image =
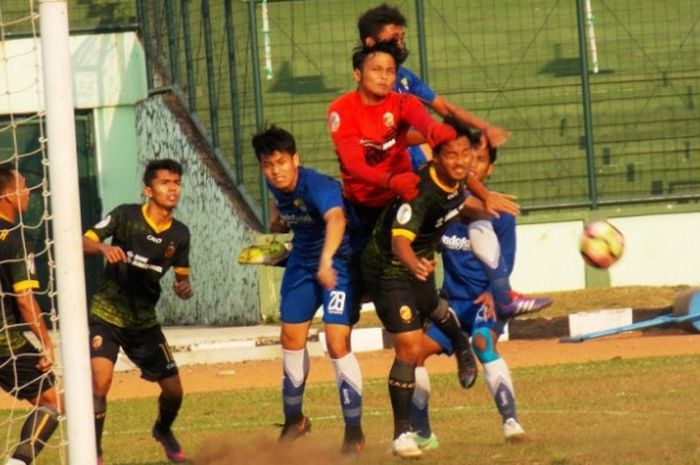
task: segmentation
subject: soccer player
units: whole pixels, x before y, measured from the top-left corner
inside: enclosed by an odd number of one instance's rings
[[[280,437],[281,441],[296,439],[310,430],[312,424],[303,412],[303,399],[309,368],[309,360],[306,346],[310,324],[317,308],[323,304],[323,317],[327,338],[327,349],[335,370],[345,426],[344,440],[341,450],[344,454],[358,454],[365,443],[361,425],[362,397],[362,379],[359,364],[351,349],[350,338],[352,325],[359,319],[359,301],[354,291],[357,270],[351,270],[351,259],[355,250],[346,217],[346,211],[339,183],[327,176],[301,166],[294,138],[290,133],[280,128],[272,126],[253,137],[252,144],[276,206],[276,219],[273,226],[279,231],[286,227],[294,232],[291,252],[285,270],[281,287],[281,342],[283,350],[283,383],[282,392],[285,423]]]
[[[358,86],[356,90],[345,94],[331,103],[328,110],[328,125],[339,161],[344,195],[358,213],[364,224],[364,228],[368,236],[380,212],[398,196],[408,202],[418,195],[417,185],[420,178],[414,173],[407,151],[406,136],[409,128],[413,127],[423,135],[431,146],[453,139],[455,135],[454,128],[434,121],[417,98],[411,95],[392,92],[396,78],[396,70],[405,57],[405,51],[398,46],[394,40],[365,45],[356,49],[353,55],[353,77]]]
[[[161,292],[160,279],[172,266],[175,274],[173,292],[184,301],[194,295],[189,279],[190,234],[187,227],[172,216],[180,198],[182,166],[172,159],[159,159],[148,162],[143,176],[145,204],[124,204],[115,208],[102,220],[86,232],[83,238],[84,254],[101,254],[107,261],[105,276],[92,299],[90,314],[90,341],[97,450],[100,464],[102,460],[101,441],[107,406],[106,397],[110,389],[115,364],[120,347],[139,368],[145,380],[158,383],[162,391],[158,400],[158,417],[152,428],[152,435],[161,444],[168,459],[176,463],[185,463],[185,454],[171,429],[182,403],[183,392],[177,366],[157,318],[155,308]],[[111,237],[111,245],[101,242]]]
[[[457,314],[465,332],[471,335],[473,348],[477,357],[483,366],[486,384],[502,417],[504,437],[508,440],[521,438],[525,433],[517,418],[513,384],[507,364],[496,349],[497,340],[509,318],[495,318],[489,279],[480,261],[471,249],[468,225],[460,221],[450,223],[441,240],[444,274],[443,292],[449,297],[449,305]],[[451,354],[454,349],[449,339],[436,326],[430,326],[425,334],[422,343],[422,350],[416,370],[416,386],[413,397],[412,421],[413,429],[417,432],[416,441],[422,449],[436,449],[439,445],[437,438],[430,428],[428,409],[430,386],[428,374],[423,361],[431,355],[440,353]],[[491,220],[499,240],[502,253],[509,269],[513,270],[516,248],[516,233],[515,218],[507,213]],[[471,171],[483,183],[492,174],[497,156],[497,149],[489,144],[485,137],[481,137],[481,144],[474,154]]]
[[[16,222],[18,216],[27,211],[30,192],[27,188],[24,176],[18,171],[5,165],[0,167],[0,285],[2,289],[1,306],[4,328],[0,334],[0,384],[4,390],[19,399],[28,401],[35,409],[27,416],[20,433],[19,444],[4,465],[27,465],[32,463],[57,427],[60,407],[53,374],[51,370],[54,359],[52,343],[39,306],[32,291],[40,286],[35,276],[33,255],[25,253],[26,244],[22,236],[22,229]],[[25,327],[32,331],[40,343],[39,350],[23,335]]]
[[[509,136],[508,132],[474,116],[471,112],[452,103],[439,95],[415,74],[401,65],[397,70],[397,77],[394,90],[400,93],[406,93],[414,95],[430,106],[434,111],[444,118],[448,117],[455,118],[465,125],[477,128],[486,134],[491,144],[497,147],[505,142]],[[384,3],[363,13],[358,20],[358,29],[361,42],[368,45],[381,41],[396,40],[400,47],[404,49],[406,19],[399,9],[388,5]],[[424,162],[426,158],[413,149],[411,155],[415,157],[414,166]]]
[[[410,201],[397,200],[384,210],[363,253],[362,272],[365,283],[372,295],[379,316],[388,332],[392,334],[396,356],[389,374],[389,390],[394,416],[394,430],[393,453],[401,457],[419,457],[422,452],[415,440],[410,421],[411,404],[415,383],[415,369],[421,353],[421,343],[423,336],[423,322],[428,318],[450,336],[459,362],[460,381],[464,387],[471,387],[476,378],[476,365],[468,342],[446,300],[438,296],[433,272],[436,264],[434,254],[440,238],[449,223],[459,216],[465,201],[464,180],[470,168],[471,158],[470,133],[455,119],[448,123],[456,130],[457,138],[436,146],[433,160],[420,171],[419,196]]]

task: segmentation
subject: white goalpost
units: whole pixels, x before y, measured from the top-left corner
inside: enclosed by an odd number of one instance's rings
[[[69,465],[96,464],[96,454],[90,366],[88,346],[87,306],[86,302],[82,247],[82,235],[79,208],[78,166],[77,162],[68,21],[67,0],[39,0],[39,8],[45,105],[52,215],[52,222],[59,317],[63,379],[65,394]]]

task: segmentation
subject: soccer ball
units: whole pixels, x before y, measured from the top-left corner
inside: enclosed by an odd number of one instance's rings
[[[624,235],[615,227],[606,221],[597,221],[589,223],[585,226],[580,245],[580,251],[586,263],[594,267],[604,269],[609,267],[617,261],[623,253],[624,247]]]

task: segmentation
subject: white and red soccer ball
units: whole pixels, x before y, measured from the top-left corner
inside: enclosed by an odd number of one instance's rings
[[[580,252],[586,263],[594,267],[604,269],[609,267],[617,261],[623,253],[624,247],[624,236],[616,227],[606,221],[595,221],[586,225],[584,229],[580,245]]]

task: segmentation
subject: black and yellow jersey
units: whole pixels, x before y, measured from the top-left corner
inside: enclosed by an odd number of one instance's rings
[[[33,253],[27,249],[26,244],[22,237],[21,225],[15,224],[0,216],[0,302],[3,320],[0,325],[0,355],[7,355],[12,351],[24,345],[27,341],[22,332],[23,323],[16,300],[16,294],[29,289],[35,289],[39,287],[39,283],[36,278]]]
[[[111,246],[119,246],[127,255],[129,263],[107,264],[103,282],[99,285],[91,304],[91,315],[119,327],[126,328],[149,328],[158,324],[155,309],[161,290],[159,281],[171,266],[178,275],[189,275],[189,258],[190,236],[188,228],[182,223],[174,219],[168,224],[160,228],[146,215],[146,205],[126,204],[117,207],[102,220],[84,234],[88,238],[97,241],[102,241],[111,236]]]
[[[447,185],[440,181],[432,165],[424,165],[420,171],[419,195],[413,200],[407,203],[398,199],[382,212],[363,254],[363,273],[379,278],[404,276],[410,272],[392,252],[391,242],[393,236],[403,236],[411,240],[412,248],[418,258],[432,258],[442,235],[450,221],[456,218],[463,207],[465,196],[465,187],[463,182]]]

